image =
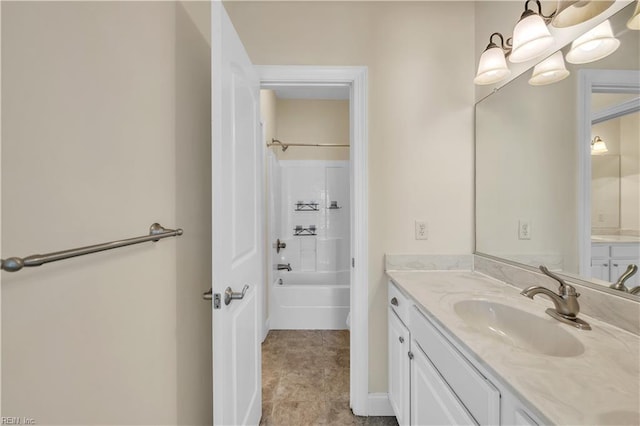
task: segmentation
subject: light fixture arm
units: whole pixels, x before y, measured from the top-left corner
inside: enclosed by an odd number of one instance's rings
[[[505,40],[503,35],[499,32],[495,32],[490,35],[489,43],[485,50],[492,48],[499,47],[505,52],[505,56],[507,56],[511,53],[512,47],[512,37]],[[499,45],[494,42],[493,37],[495,36],[499,37],[500,41]]]
[[[546,24],[547,24],[552,20],[556,13],[557,9],[553,11],[550,15],[547,16],[542,13],[542,6],[540,0],[526,0],[524,7],[524,11],[521,16],[521,20],[528,16],[536,13],[532,10],[528,8],[528,4],[533,1],[537,4],[538,8],[538,15],[543,18]]]

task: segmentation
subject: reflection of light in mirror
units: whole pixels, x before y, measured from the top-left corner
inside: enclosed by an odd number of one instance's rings
[[[594,155],[600,155],[608,152],[608,149],[605,143],[600,137],[601,136],[595,136],[591,143],[591,154]]]
[[[615,1],[609,0],[590,1],[578,0],[559,0],[556,14],[551,23],[552,26],[558,28],[567,28],[587,21],[599,15],[615,3]]]
[[[574,64],[583,64],[599,60],[609,55],[618,49],[620,41],[613,37],[613,31],[609,19],[602,23],[578,38],[572,43],[571,48],[566,57],[567,61]]]
[[[529,84],[536,86],[550,84],[560,81],[569,76],[570,72],[566,69],[562,53],[563,52],[559,51],[535,66],[531,79],[529,80]]]
[[[634,12],[632,16],[627,23],[627,27],[630,29],[635,30],[640,30],[640,1],[636,3],[636,7]]]

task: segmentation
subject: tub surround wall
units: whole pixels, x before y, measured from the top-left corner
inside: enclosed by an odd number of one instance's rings
[[[285,242],[288,246],[277,255],[278,263],[289,263],[294,271],[314,272],[319,271],[336,271],[349,270],[350,246],[350,215],[349,172],[348,161],[280,161],[281,184],[280,205],[280,240]],[[303,231],[298,236],[294,230],[297,225],[307,230],[314,226],[316,235],[306,235],[309,231]],[[316,206],[314,211],[308,206],[297,206],[300,201]],[[331,202],[336,202],[338,208],[331,208]]]
[[[635,334],[640,334],[640,305],[637,301],[609,294],[566,280],[574,285],[580,294],[579,300],[581,313],[598,319]],[[557,282],[541,273],[531,271],[482,256],[474,255],[474,271],[479,272],[521,289],[531,286],[538,285],[557,291]]]

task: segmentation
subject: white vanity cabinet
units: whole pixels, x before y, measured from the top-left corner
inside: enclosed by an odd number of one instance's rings
[[[413,299],[404,295],[394,283],[389,282],[388,332],[389,346],[389,399],[400,425],[519,425],[533,426],[544,423],[535,420],[535,416],[502,384],[474,362],[444,329],[425,313]]]
[[[595,278],[610,282],[615,283],[618,279],[626,270],[629,265],[634,264],[640,266],[640,243],[592,243],[591,276]],[[640,285],[640,275],[636,274],[626,281],[626,287],[632,288]]]
[[[409,302],[398,290],[394,285],[389,285],[388,331],[388,374],[389,400],[397,419],[399,425],[409,425],[410,380],[410,336],[408,328],[405,324],[406,320],[406,308]],[[399,317],[403,317],[404,321]]]
[[[411,424],[418,425],[473,425],[477,424],[440,374],[421,347],[414,341],[412,341],[410,381],[411,386],[410,395],[410,414]]]

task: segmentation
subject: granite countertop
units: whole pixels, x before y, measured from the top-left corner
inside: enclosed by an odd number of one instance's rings
[[[636,243],[640,242],[640,237],[636,236],[626,235],[592,235],[591,238],[592,243]]]
[[[640,424],[640,337],[626,331],[585,315],[578,315],[592,326],[592,331],[585,331],[560,323],[546,314],[545,309],[553,306],[549,298],[537,296],[532,300],[520,295],[519,289],[476,272],[460,271],[387,271],[388,276],[432,318],[436,320],[477,362],[491,372],[541,415],[554,424],[566,425]],[[504,304],[535,315],[570,333],[584,345],[584,353],[571,357],[559,357],[533,353],[499,341],[473,329],[454,312],[453,306],[456,302],[470,299],[482,299]]]

